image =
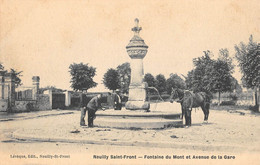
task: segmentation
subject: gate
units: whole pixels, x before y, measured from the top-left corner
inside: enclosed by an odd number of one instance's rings
[[[59,109],[57,108],[61,109],[64,109],[65,107],[65,94],[59,93],[52,93],[52,109]]]

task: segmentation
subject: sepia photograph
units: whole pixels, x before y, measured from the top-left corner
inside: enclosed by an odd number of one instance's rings
[[[260,115],[259,111],[260,95],[260,4],[258,0],[107,0],[0,0],[0,165],[92,165],[96,164],[125,165],[158,165],[177,164],[194,165],[209,164],[260,165]]]

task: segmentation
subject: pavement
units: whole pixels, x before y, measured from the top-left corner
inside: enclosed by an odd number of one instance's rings
[[[42,111],[17,114],[0,114],[0,121],[5,124],[3,128],[7,126],[11,128],[14,121],[20,122],[16,124],[22,124],[22,128],[15,130],[10,136],[12,139],[25,141],[38,142],[53,142],[70,143],[93,144],[107,145],[126,146],[153,147],[164,148],[175,148],[198,151],[238,152],[242,152],[246,151],[251,152],[260,152],[260,141],[259,140],[260,132],[258,127],[260,123],[259,116],[250,113],[244,112],[241,115],[240,111],[233,112],[221,111],[210,111],[209,124],[203,124],[203,114],[201,110],[193,111],[192,118],[192,127],[185,128],[148,129],[140,130],[122,129],[94,127],[94,128],[83,127],[79,126],[80,111],[66,110],[53,110],[51,111]]]
[[[44,111],[36,111],[28,112],[18,113],[14,113],[0,112],[0,122],[10,121],[19,120],[23,120],[37,118],[50,116],[54,116],[61,115],[70,114],[74,113],[74,111],[68,110],[48,110]]]

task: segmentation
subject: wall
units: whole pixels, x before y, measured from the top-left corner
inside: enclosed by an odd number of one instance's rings
[[[16,100],[15,102],[15,106],[13,110],[15,112],[22,112],[29,111],[46,110],[50,110],[51,108],[49,97],[48,95],[43,94],[39,94],[37,98],[37,100]]]
[[[49,95],[45,94],[39,94],[37,97],[37,102],[36,106],[37,110],[48,110],[52,109],[50,102],[50,98]]]
[[[0,99],[0,111],[7,111],[8,105],[8,99]]]
[[[80,107],[80,92],[71,92],[70,96],[71,97],[67,99],[70,99],[70,105],[68,106],[75,107]]]
[[[36,107],[36,101],[34,100],[18,101],[16,99],[15,104],[13,110],[13,112],[21,112],[30,111],[37,110]]]
[[[232,101],[237,105],[242,105],[246,106],[255,105],[254,95],[253,91],[246,91],[248,92],[236,93],[222,93],[220,98],[220,102],[223,102]],[[218,103],[218,93],[214,94],[213,95],[213,99],[211,99],[211,103],[216,104]],[[236,97],[236,99],[235,100],[232,96]]]

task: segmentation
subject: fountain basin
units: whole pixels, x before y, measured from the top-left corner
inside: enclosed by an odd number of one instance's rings
[[[183,121],[181,118],[181,111],[179,106],[177,105],[170,104],[166,103],[158,103],[155,108],[155,105],[156,104],[151,104],[151,108],[152,108],[150,112],[147,112],[143,110],[137,110],[133,111],[131,110],[127,110],[124,108],[121,110],[115,110],[111,109],[103,111],[97,111],[96,114],[96,120],[94,121],[94,125],[100,127],[114,128],[129,129],[160,129],[170,127],[179,127],[183,125]]]

